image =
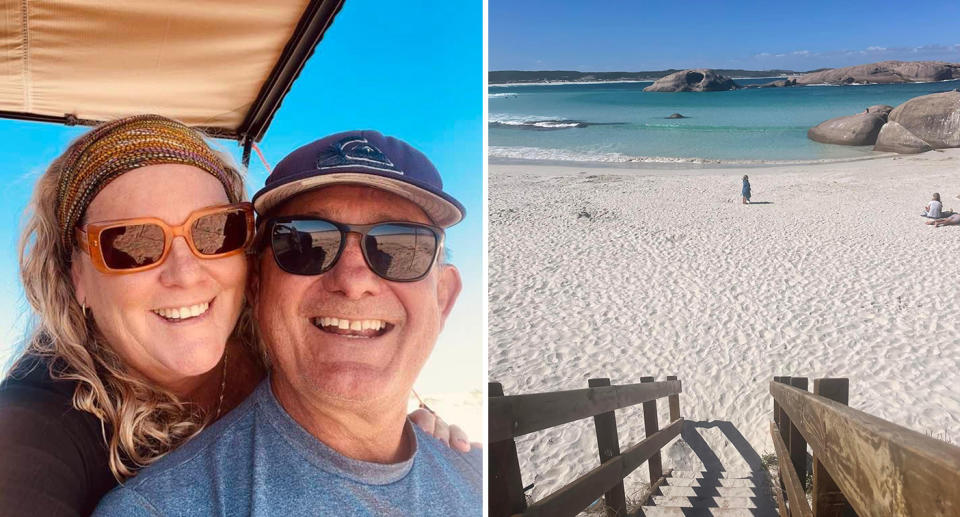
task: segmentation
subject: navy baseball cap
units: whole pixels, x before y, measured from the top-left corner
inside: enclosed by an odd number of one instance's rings
[[[263,188],[254,195],[253,202],[257,213],[262,216],[286,200],[306,191],[337,184],[359,184],[381,189],[408,199],[419,206],[436,225],[445,228],[458,223],[465,214],[464,207],[454,198],[442,190],[442,180],[437,170],[425,155],[403,141],[369,130],[359,130],[333,134],[299,148],[285,157],[270,174]]]

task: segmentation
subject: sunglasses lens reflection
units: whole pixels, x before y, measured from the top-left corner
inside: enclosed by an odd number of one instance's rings
[[[143,224],[139,225],[129,225],[110,228],[102,231],[100,235],[100,246],[104,261],[110,269],[128,269],[140,267],[152,264],[158,261],[163,253],[165,237],[163,229],[159,226],[152,224]]]
[[[191,227],[191,233],[194,245],[199,253],[206,255],[216,255],[236,250],[242,247],[247,240],[247,224],[245,213],[239,209],[230,211],[211,214],[198,218]]]
[[[376,226],[369,231],[364,243],[367,258],[373,270],[383,277],[391,280],[404,281],[414,280],[426,274],[432,265],[437,245],[437,236],[429,229],[417,226],[398,224],[385,224]]]
[[[314,275],[322,273],[331,267],[341,243],[341,234],[338,228],[327,221],[311,220],[298,220],[286,222],[279,222],[274,225],[271,237],[271,242],[275,259],[278,265],[284,270],[293,274],[308,275]]]

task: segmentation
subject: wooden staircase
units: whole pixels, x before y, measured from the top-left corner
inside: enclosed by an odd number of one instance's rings
[[[773,420],[770,425],[778,466],[773,486],[765,470],[725,471],[714,454],[697,450],[710,449],[695,429],[718,427],[745,459],[744,469],[760,469],[761,459],[734,427],[724,428],[724,422],[689,422],[680,417],[679,398],[683,386],[673,376],[656,383],[653,377],[641,377],[639,384],[611,385],[609,379],[589,379],[588,389],[506,396],[500,383],[490,383],[488,431],[490,471],[487,481],[490,517],[532,516],[576,516],[584,509],[622,516],[628,512],[645,517],[700,516],[801,517],[859,515],[863,517],[909,517],[960,516],[960,447],[922,434],[848,407],[849,383],[845,378],[815,378],[813,393],[807,392],[807,377],[777,377],[768,385],[774,402]],[[525,499],[515,437],[593,416],[597,435],[599,466],[549,495],[531,503]],[[646,438],[621,452],[614,410],[642,404]],[[660,451],[679,436],[699,458],[704,471],[664,471]],[[627,506],[622,480],[646,462],[655,487],[638,510]],[[663,429],[658,426],[656,400],[669,399],[670,421]]]
[[[682,471],[675,470],[665,476],[661,484],[656,488],[636,515],[643,517],[706,516],[741,517],[772,517],[778,514],[766,472]]]

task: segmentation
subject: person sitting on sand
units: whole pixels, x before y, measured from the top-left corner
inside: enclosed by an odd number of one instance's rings
[[[742,179],[742,188],[741,192],[742,198],[742,204],[750,204],[751,191],[751,187],[747,175],[744,175]]]
[[[927,217],[933,219],[937,219],[941,218],[942,210],[942,205],[939,193],[934,193],[931,201],[926,205],[922,214],[923,217]]]
[[[948,225],[960,225],[960,213],[958,213],[945,218],[941,218],[925,222],[930,225],[937,227]]]

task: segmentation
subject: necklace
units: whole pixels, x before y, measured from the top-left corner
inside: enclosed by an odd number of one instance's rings
[[[227,368],[228,356],[229,344],[224,351],[223,364],[222,375],[222,379],[220,387],[218,404],[216,413],[215,420],[219,419],[221,413],[224,396],[227,377]]]

